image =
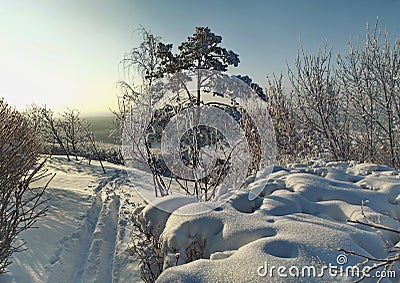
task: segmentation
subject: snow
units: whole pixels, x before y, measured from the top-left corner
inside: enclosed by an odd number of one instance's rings
[[[132,226],[131,213],[138,214],[136,221],[153,228],[154,234],[161,237],[164,260],[163,272],[157,282],[349,282],[355,279],[332,274],[325,270],[324,277],[310,276],[300,277],[302,267],[315,268],[318,274],[331,265],[341,268],[351,267],[361,263],[363,259],[337,249],[343,249],[376,258],[385,258],[400,245],[400,234],[347,221],[365,222],[365,218],[400,231],[400,187],[400,172],[394,169],[383,165],[351,162],[329,162],[325,160],[316,160],[302,164],[289,164],[285,167],[268,168],[247,179],[244,188],[218,207],[210,203],[196,201],[178,194],[160,198],[147,206],[136,193],[135,188],[152,189],[152,177],[141,170],[130,169],[129,178],[123,167],[105,163],[107,174],[102,174],[100,165],[95,162],[90,165],[84,162],[68,161],[63,157],[53,156],[47,163],[48,170],[57,174],[47,190],[50,208],[46,216],[37,223],[38,228],[25,231],[22,237],[27,243],[27,251],[15,254],[7,274],[0,276],[0,282],[140,282],[139,260],[129,252],[128,247]],[[395,278],[386,278],[381,282],[397,282],[400,276],[400,263],[392,267],[397,273]],[[278,267],[286,267],[285,277],[278,277]],[[221,197],[229,189],[221,186]],[[364,282],[376,282],[378,278],[369,278]],[[299,277],[292,277],[299,270]]]
[[[179,209],[168,218],[162,235],[164,251],[167,255],[164,262],[164,271],[158,279],[159,282],[266,282],[281,282],[282,277],[262,277],[265,265],[300,268],[306,266],[319,267],[332,265],[340,266],[337,260],[339,256],[345,256],[347,262],[342,267],[352,267],[364,260],[358,257],[344,254],[337,249],[343,249],[376,258],[386,258],[394,247],[399,245],[399,234],[380,230],[359,224],[350,224],[346,220],[355,220],[364,221],[364,215],[380,224],[400,230],[400,222],[392,218],[400,218],[399,196],[400,192],[399,172],[386,166],[371,164],[338,163],[318,161],[311,164],[292,164],[286,168],[277,168],[269,177],[259,173],[247,187],[248,191],[261,191],[261,196],[251,201],[243,192],[218,209],[200,215],[182,216],[182,212],[199,210],[204,204],[190,204]],[[326,273],[323,278],[284,277],[285,282],[305,282],[348,281],[352,278],[340,277]],[[192,249],[197,249],[197,253],[202,255],[202,259],[193,261],[187,256],[195,253]],[[386,278],[382,282],[396,282],[394,278],[390,279]],[[393,268],[399,273],[399,263]],[[177,262],[175,255],[177,251],[180,256]],[[375,282],[376,278],[371,278],[370,282]]]
[[[93,161],[91,166],[84,162],[68,161],[64,157],[54,156],[47,161],[47,168],[56,175],[47,190],[49,209],[46,216],[40,219],[35,226],[39,228],[26,231],[21,235],[28,249],[24,252],[13,254],[13,262],[9,267],[9,272],[0,277],[0,282],[133,282],[140,281],[140,272],[135,258],[129,255],[127,251],[130,229],[130,216],[135,207],[141,200],[136,196],[135,191],[129,183],[123,167],[105,163],[107,174],[103,174],[99,163]],[[142,180],[150,177],[140,172]]]

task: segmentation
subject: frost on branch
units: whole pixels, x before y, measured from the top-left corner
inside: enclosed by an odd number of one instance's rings
[[[8,106],[4,100],[0,100],[0,274],[6,272],[6,267],[11,264],[11,257],[13,253],[25,250],[24,244],[17,244],[17,240],[20,233],[34,225],[38,218],[44,215],[47,209],[44,196],[46,185],[36,188],[32,188],[32,184],[44,178],[49,176],[43,168],[45,160],[38,164],[40,145],[29,122],[19,113]]]

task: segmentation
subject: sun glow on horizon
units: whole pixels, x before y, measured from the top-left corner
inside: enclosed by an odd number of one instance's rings
[[[2,64],[1,71],[2,82],[0,86],[0,96],[4,97],[8,103],[15,106],[19,109],[25,108],[28,105],[34,103],[39,105],[46,104],[50,107],[58,108],[70,104],[73,100],[73,94],[79,92],[80,84],[76,77],[71,76],[66,69],[59,66],[60,62],[51,62],[39,55],[35,57],[30,54],[22,53],[18,51],[12,51],[4,52],[4,50],[0,50],[0,54],[7,54],[7,57],[1,59]]]
[[[87,114],[96,113],[105,113],[109,111],[109,107],[115,107],[114,99],[116,100],[114,88],[112,81],[104,87],[103,82],[107,81],[107,78],[102,78],[100,74],[97,81],[92,79],[91,74],[81,66],[75,64],[64,59],[55,57],[36,50],[29,53],[20,49],[18,45],[12,46],[0,46],[0,60],[1,64],[0,77],[0,97],[5,98],[6,102],[20,110],[25,109],[33,104],[40,105],[45,105],[57,112],[62,112],[68,108],[77,109]]]
[[[231,74],[249,75],[252,79],[263,87],[267,86],[266,76],[287,72],[287,65],[292,65],[296,56],[300,37],[306,50],[316,51],[317,47],[324,43],[326,38],[334,45],[334,52],[347,51],[349,36],[363,35],[366,22],[374,23],[378,14],[381,29],[387,28],[391,36],[398,37],[399,29],[397,11],[400,5],[399,1],[363,1],[363,6],[355,2],[341,1],[333,3],[315,0],[311,6],[294,0],[278,1],[253,1],[250,5],[241,1],[232,0],[228,6],[221,1],[204,0],[201,4],[193,0],[184,1],[179,4],[166,1],[76,1],[20,0],[18,1],[3,1],[0,12],[0,97],[4,97],[9,104],[21,109],[33,103],[44,104],[58,112],[64,111],[67,107],[77,109],[84,113],[105,112],[118,108],[116,83],[121,77],[118,64],[126,52],[139,44],[139,39],[131,33],[141,25],[162,37],[165,43],[173,43],[175,48],[191,34],[195,26],[208,26],[217,34],[223,36],[223,46],[238,53],[241,61],[239,67],[231,70]],[[238,16],[243,17],[246,21],[237,21]]]
[[[104,56],[107,49],[114,46],[103,43],[105,38],[93,28],[93,23],[84,17],[85,13],[81,6],[68,2],[57,4],[38,1],[34,6],[30,1],[22,1],[15,3],[8,2],[4,4],[0,13],[0,97],[4,98],[8,104],[22,110],[32,104],[45,105],[57,112],[63,112],[66,108],[77,109],[83,113],[89,114],[99,112],[106,112],[116,107],[115,86],[118,74],[117,70],[118,58],[115,54],[122,57],[122,52],[109,52],[109,56]],[[76,12],[82,13],[78,18]],[[110,39],[105,42],[112,44]]]

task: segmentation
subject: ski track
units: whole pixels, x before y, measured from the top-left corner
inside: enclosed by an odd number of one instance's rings
[[[48,282],[54,282],[59,279],[60,273],[64,274],[64,282],[113,282],[113,267],[117,235],[120,229],[118,229],[121,198],[120,194],[116,194],[116,190],[126,177],[123,171],[118,170],[111,176],[102,180],[95,189],[91,206],[84,218],[80,229],[69,236],[64,237],[58,242],[58,246],[49,261],[50,264],[46,268],[49,272]]]

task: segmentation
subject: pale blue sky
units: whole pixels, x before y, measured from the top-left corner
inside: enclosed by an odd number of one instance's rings
[[[116,95],[115,84],[121,77],[118,68],[118,63],[129,49],[139,43],[132,32],[142,25],[156,34],[162,36],[165,42],[177,45],[192,34],[195,26],[209,26],[215,33],[223,36],[223,46],[238,53],[241,61],[239,68],[229,69],[231,74],[248,74],[261,85],[266,85],[265,76],[274,73],[287,72],[286,62],[293,63],[301,39],[305,49],[314,52],[328,39],[335,51],[342,52],[346,50],[350,36],[364,35],[366,23],[374,24],[378,15],[381,28],[387,28],[392,37],[400,37],[400,0],[334,0],[286,0],[254,1],[219,0],[213,1],[179,0],[117,0],[113,1],[57,0],[0,0],[0,94],[11,104],[21,108],[30,103],[44,104],[59,111],[67,107],[80,109],[83,113],[96,112],[107,112],[109,107],[116,108]]]

